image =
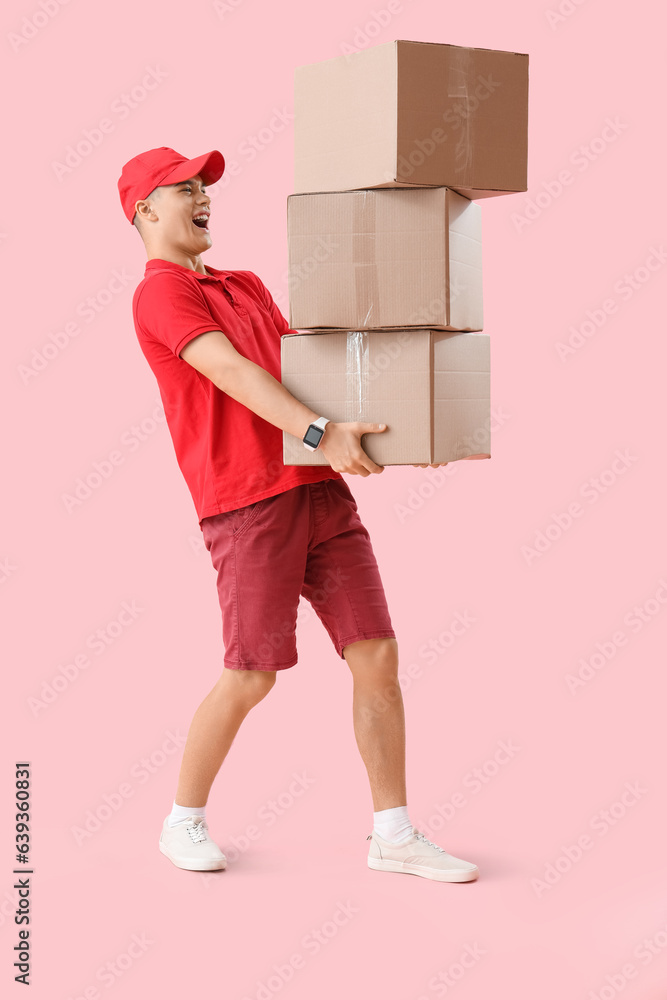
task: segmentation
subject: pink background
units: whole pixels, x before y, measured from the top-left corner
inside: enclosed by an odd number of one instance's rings
[[[665,230],[659,153],[664,152],[664,57],[652,4],[563,0],[449,5],[403,0],[373,33],[384,4],[234,1],[224,4],[68,2],[24,0],[3,9],[4,162],[0,249],[4,279],[2,614],[4,681],[0,926],[2,991],[24,995],[14,981],[13,770],[16,759],[32,761],[32,997],[56,1000],[84,997],[339,998],[587,998],[663,1000],[667,973],[664,759],[664,636],[667,600],[664,513],[664,323],[659,315]],[[223,268],[252,268],[287,312],[285,200],[292,190],[292,125],[281,128],[251,161],[245,144],[280,111],[292,113],[294,66],[397,38],[513,50],[530,54],[529,192],[483,200],[485,329],[492,337],[493,459],[451,465],[437,487],[424,469],[389,467],[381,479],[348,476],[378,557],[399,642],[408,737],[408,803],[411,819],[450,852],[480,865],[480,881],[459,886],[372,872],[365,866],[373,805],[351,726],[351,675],[306,601],[298,625],[299,661],[244,723],[208,800],[210,829],[235,863],[211,876],[176,870],[156,849],[160,828],[173,799],[184,737],[192,715],[221,672],[223,652],[214,572],[160,412],[157,385],[134,336],[130,298],[145,269],[142,243],[121,212],[116,185],[123,162],[142,150],[167,144],[192,157],[217,147],[241,169],[213,191],[213,246],[204,261]],[[113,126],[81,164],[59,179],[53,165],[106,117]],[[70,512],[64,498],[117,449],[124,461]],[[88,652],[89,663],[37,714],[30,705],[77,655]],[[69,322],[79,328],[32,378],[20,374]],[[90,811],[105,817],[82,843],[75,836]],[[98,653],[86,645],[91,634],[111,627],[114,636]],[[562,360],[557,348],[588,321],[578,347]],[[131,624],[113,628],[124,602],[136,608]],[[152,67],[155,85],[123,104]],[[593,657],[588,679],[571,690],[567,682]],[[310,783],[298,798],[287,792],[296,773]],[[458,614],[470,623],[458,638],[449,631]],[[127,277],[120,291],[106,293],[115,271]],[[241,838],[252,824],[260,830],[249,850]],[[426,659],[424,646],[441,637],[440,653]],[[269,823],[270,801],[281,799],[281,815]],[[525,554],[543,532],[542,553]]]

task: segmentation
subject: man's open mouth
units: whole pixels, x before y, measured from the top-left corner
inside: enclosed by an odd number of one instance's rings
[[[193,224],[201,229],[208,229],[208,216],[204,214],[192,218]]]

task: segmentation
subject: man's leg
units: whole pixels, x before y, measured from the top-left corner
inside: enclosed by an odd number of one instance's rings
[[[407,804],[405,769],[405,721],[402,694],[398,680],[398,647],[396,638],[387,637],[353,642],[343,647],[343,655],[353,675],[353,722],[356,741],[368,774],[375,812]]]
[[[189,730],[182,761],[175,800],[176,804],[205,806],[213,782],[229,750],[242,722],[252,707],[262,700],[275,683],[276,671],[252,670],[237,670],[224,668],[220,678],[196,711]]]
[[[405,726],[403,701],[398,679],[398,654],[396,638],[387,637],[353,642],[343,647],[343,654],[353,675],[354,683],[353,715],[356,740],[369,775],[375,813],[403,806],[407,808],[405,777]],[[409,840],[401,834],[398,840],[379,835],[374,826],[367,864],[371,869],[412,874],[440,881],[459,882],[475,880],[480,873],[476,865],[453,856],[415,830]]]

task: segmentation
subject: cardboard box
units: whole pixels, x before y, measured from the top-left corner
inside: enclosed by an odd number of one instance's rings
[[[483,326],[481,206],[445,187],[356,191],[291,195],[287,201],[290,310],[289,324],[294,329],[371,329],[416,326],[450,330],[481,330]]]
[[[528,54],[434,43],[399,40],[295,69],[295,193],[418,185],[450,186],[471,199],[527,190]]]
[[[363,421],[387,423],[387,430],[361,437],[362,448],[380,466],[448,462],[479,455],[490,457],[490,339],[488,334],[407,329],[388,331],[349,331],[286,334],[281,337],[281,381],[290,393],[321,415],[338,422]],[[328,465],[322,451],[309,452],[298,437],[283,431],[283,461],[285,465]]]

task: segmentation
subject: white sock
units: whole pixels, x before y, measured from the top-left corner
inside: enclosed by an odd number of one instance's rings
[[[166,818],[169,826],[172,827],[188,818],[191,814],[206,818],[206,806],[198,807],[185,806],[177,805],[174,799],[172,810],[169,816]]]
[[[412,825],[408,815],[407,806],[400,806],[374,812],[374,832],[378,833],[383,839],[396,843],[405,839],[412,834]]]

